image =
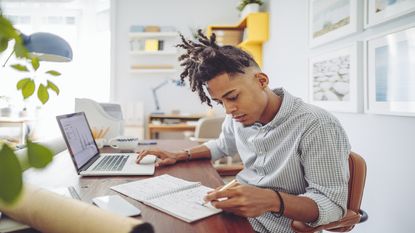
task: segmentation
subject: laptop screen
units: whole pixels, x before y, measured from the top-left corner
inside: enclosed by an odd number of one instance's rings
[[[70,150],[78,169],[84,165],[93,157],[98,153],[98,149],[95,143],[90,129],[86,118],[84,113],[76,113],[58,117],[58,119],[61,129],[62,133],[66,140],[69,151]]]

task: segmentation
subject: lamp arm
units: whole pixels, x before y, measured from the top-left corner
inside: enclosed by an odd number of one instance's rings
[[[158,112],[160,108],[158,98],[156,92],[157,89],[155,88],[153,88],[152,91],[153,96],[156,108],[156,109]]]
[[[153,91],[156,91],[165,85],[169,83],[168,82],[170,81],[166,80],[164,81],[155,87],[151,89],[155,90]]]
[[[152,92],[156,108],[157,112],[158,111],[160,110],[159,99],[158,101],[157,90],[159,89],[165,85],[170,81],[166,80],[164,81],[158,85],[156,87],[152,88]]]

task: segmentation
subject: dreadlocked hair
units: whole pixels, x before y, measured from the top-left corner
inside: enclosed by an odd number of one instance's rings
[[[197,41],[186,40],[182,34],[180,34],[182,43],[176,46],[182,48],[187,51],[179,57],[180,65],[185,69],[180,75],[182,84],[188,76],[188,79],[192,92],[198,91],[197,92],[202,103],[206,103],[212,108],[211,100],[205,93],[204,87],[208,81],[221,74],[226,73],[230,75],[238,73],[244,73],[245,68],[253,66],[258,67],[258,65],[250,55],[240,49],[233,46],[219,46],[216,42],[216,36],[213,32],[210,38],[203,34],[201,29],[199,29]]]

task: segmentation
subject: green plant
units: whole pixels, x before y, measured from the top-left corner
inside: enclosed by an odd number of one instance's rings
[[[0,202],[9,203],[13,203],[17,201],[23,187],[22,176],[23,169],[31,167],[36,168],[43,168],[52,160],[53,154],[51,150],[39,144],[34,143],[27,139],[27,150],[26,157],[20,160],[13,149],[5,143],[0,146]],[[31,64],[34,72],[37,71],[40,65],[38,58],[34,58],[30,57],[28,51],[24,46],[18,30],[14,28],[11,22],[3,16],[0,8],[0,54],[4,52],[9,46],[11,41],[14,41],[14,48],[15,56],[20,59],[26,61]],[[25,99],[32,96],[36,89],[35,76],[30,77],[25,77],[17,81],[16,88],[20,90],[22,95]],[[49,89],[59,94],[59,88],[49,80],[47,80],[47,84],[38,84],[37,98],[44,104],[48,101],[49,97],[48,91]],[[13,64],[11,67],[25,74],[31,71],[27,66],[19,64]],[[59,72],[51,70],[45,73],[55,76],[60,76]]]
[[[238,6],[237,9],[240,11],[242,11],[246,5],[251,4],[259,4],[260,6],[263,5],[264,2],[261,0],[242,0]]]

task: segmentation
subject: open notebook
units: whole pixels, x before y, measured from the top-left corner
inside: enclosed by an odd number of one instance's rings
[[[202,200],[206,193],[213,189],[202,185],[198,182],[192,182],[188,181],[168,175],[163,175],[155,177],[127,183],[111,187],[112,189],[155,208],[167,213],[184,221],[191,222],[213,215],[222,211],[221,209],[217,209],[210,205],[204,205]]]

